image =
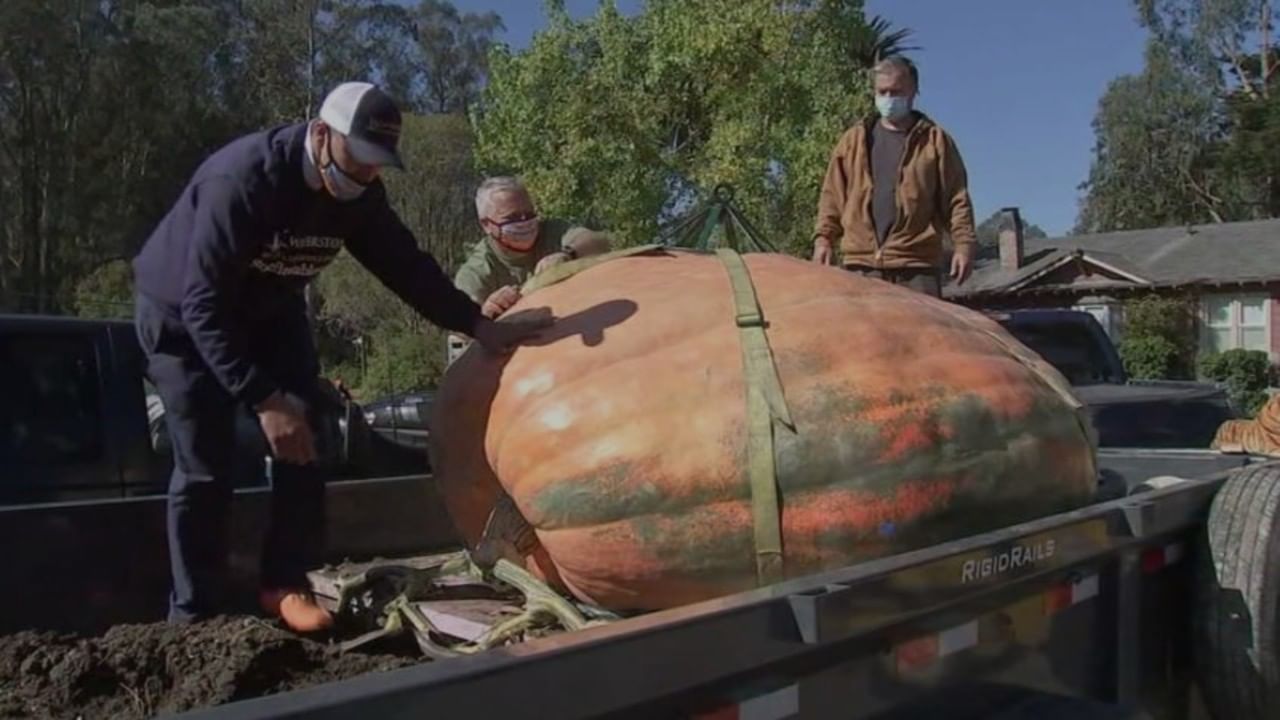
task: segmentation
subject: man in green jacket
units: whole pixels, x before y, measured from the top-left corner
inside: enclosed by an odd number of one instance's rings
[[[455,274],[454,285],[482,306],[482,316],[494,320],[514,305],[521,297],[519,288],[532,276],[557,263],[609,251],[612,244],[610,235],[554,218],[540,218],[529,191],[516,177],[499,176],[486,179],[478,188],[475,201],[479,222],[486,234],[472,249],[467,259]],[[452,362],[470,343],[462,336],[451,333],[448,339],[448,363]]]
[[[940,297],[944,234],[949,234],[954,248],[949,275],[959,285],[970,275],[975,247],[974,219],[964,163],[951,136],[912,105],[918,90],[918,71],[908,59],[894,56],[878,63],[873,71],[878,118],[870,118],[847,130],[833,151],[820,195],[815,231],[813,261],[825,264],[836,262],[847,269]]]
[[[519,287],[532,276],[557,263],[610,250],[611,241],[608,235],[558,219],[539,217],[529,192],[518,179],[511,177],[494,177],[483,181],[476,194],[476,209],[485,237],[474,246],[467,259],[454,276],[455,285],[479,304],[485,317],[496,318],[516,303],[520,297]]]

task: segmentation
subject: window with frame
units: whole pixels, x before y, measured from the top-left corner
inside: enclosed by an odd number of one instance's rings
[[[1256,350],[1270,352],[1270,335],[1269,331],[1270,297],[1266,295],[1213,295],[1203,297],[1201,301],[1202,317],[1202,350],[1208,352],[1221,352],[1233,349]]]
[[[1111,304],[1095,303],[1075,305],[1072,309],[1089,313],[1096,319],[1108,336],[1114,341],[1115,337],[1115,318]]]
[[[60,465],[97,461],[104,454],[104,445],[96,355],[92,343],[80,335],[34,334],[13,335],[0,339],[0,383],[4,399],[0,406],[0,457],[8,462]]]

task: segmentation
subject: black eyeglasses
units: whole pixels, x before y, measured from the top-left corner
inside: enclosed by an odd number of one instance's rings
[[[512,225],[530,222],[539,218],[538,214],[535,212],[533,213],[529,213],[518,217],[503,221],[499,221],[489,218],[489,221],[496,225],[500,229]]]

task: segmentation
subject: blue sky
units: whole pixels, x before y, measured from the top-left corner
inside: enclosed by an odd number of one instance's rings
[[[1025,218],[1055,235],[1070,231],[1078,211],[1079,184],[1087,178],[1093,143],[1091,123],[1100,97],[1111,78],[1141,70],[1145,33],[1136,22],[1132,0],[867,0],[868,13],[882,15],[896,26],[912,28],[923,82],[919,107],[953,133],[966,161],[979,222],[997,208],[1017,205]],[[504,41],[521,48],[545,21],[540,0],[453,0],[464,11],[497,10],[508,27]],[[591,14],[598,0],[567,0],[567,7],[574,16]],[[641,0],[619,0],[624,13],[636,10]]]

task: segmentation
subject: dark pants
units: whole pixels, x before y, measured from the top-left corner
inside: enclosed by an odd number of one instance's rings
[[[168,538],[173,588],[170,600],[170,620],[182,622],[215,614],[226,608],[233,454],[249,450],[236,444],[236,414],[243,411],[208,369],[177,317],[160,305],[139,294],[135,318],[139,340],[147,359],[147,374],[164,404],[166,423],[173,449],[174,465],[168,492]],[[319,467],[293,465],[274,460],[271,466],[270,526],[264,539],[259,580],[263,588],[305,588],[306,571],[320,565],[325,533],[325,475]],[[259,318],[250,332],[248,352],[285,392],[303,405],[310,419],[319,403],[318,364],[301,302],[296,308]]]
[[[847,265],[845,269],[862,275],[879,279],[917,291],[935,297],[941,298],[941,278],[939,272],[933,268],[922,268],[877,269],[856,265]]]

